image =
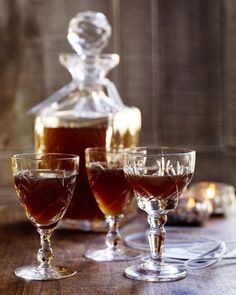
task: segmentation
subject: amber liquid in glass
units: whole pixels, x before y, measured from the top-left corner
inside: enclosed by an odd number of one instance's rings
[[[130,185],[127,181],[125,177],[124,172],[122,168],[113,169],[105,168],[101,168],[95,164],[91,167],[87,167],[87,171],[89,182],[97,202],[100,208],[105,215],[113,216],[117,216],[123,213],[128,205],[132,200],[134,196],[133,190]]]
[[[190,174],[176,175],[166,175],[162,176],[154,175],[128,175],[128,179],[135,191],[142,195],[142,197],[147,198],[151,198],[155,197],[160,200],[164,200],[171,197],[171,196],[176,197],[176,194],[180,195],[185,187],[189,183],[191,179],[193,174],[189,173]]]
[[[37,170],[25,171],[15,176],[14,179],[15,186],[21,203],[24,208],[27,215],[32,222],[38,225],[50,228],[50,225],[54,227],[61,218],[67,208],[70,201],[71,200],[76,179],[76,175],[63,176],[64,172],[60,170],[56,172],[49,170],[35,169]]]

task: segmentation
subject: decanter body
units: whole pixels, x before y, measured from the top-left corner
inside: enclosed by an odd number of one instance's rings
[[[76,15],[70,22],[69,26],[68,39],[78,54],[61,54],[59,60],[69,71],[73,80],[40,104],[32,108],[31,112],[36,114],[35,125],[35,151],[40,152],[55,152],[76,154],[80,156],[80,169],[75,192],[70,205],[64,217],[62,225],[69,228],[97,231],[105,230],[104,216],[98,207],[88,183],[85,165],[84,154],[85,148],[98,146],[103,147],[122,147],[135,146],[138,141],[141,125],[141,113],[137,108],[124,105],[113,82],[106,78],[107,73],[119,63],[119,56],[115,54],[101,54],[102,49],[107,45],[111,32],[111,28],[106,18],[102,13],[87,11]],[[128,219],[136,213],[136,204],[131,204],[127,215]]]

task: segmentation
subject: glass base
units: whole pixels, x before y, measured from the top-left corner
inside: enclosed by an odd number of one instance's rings
[[[167,264],[164,263],[160,265],[156,265],[155,263],[148,261],[145,263],[129,267],[125,270],[125,276],[131,279],[144,281],[157,282],[165,282],[178,280],[182,279],[186,277],[187,273],[185,269],[178,266]]]
[[[15,275],[26,280],[55,280],[67,278],[72,276],[76,274],[77,272],[76,270],[69,267],[60,267],[62,266],[56,267],[52,267],[48,269],[39,268],[38,266],[23,266],[25,267],[20,267],[15,270]]]
[[[89,250],[84,254],[85,257],[93,260],[96,261],[104,262],[109,261],[122,261],[133,260],[141,257],[141,255],[139,252],[123,247],[114,251],[113,251],[109,249]]]

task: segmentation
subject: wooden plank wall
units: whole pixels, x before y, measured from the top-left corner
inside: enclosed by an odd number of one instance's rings
[[[1,83],[0,94],[0,147],[1,151],[26,150],[33,150],[33,118],[26,114],[27,110],[70,80],[70,76],[57,60],[60,52],[74,52],[66,40],[67,29],[69,21],[78,11],[97,10],[105,13],[113,27],[113,35],[107,52],[119,52],[121,59],[120,65],[110,76],[117,85],[125,103],[138,106],[142,110],[143,121],[141,144],[175,145],[195,147],[198,153],[195,180],[214,180],[228,182],[236,185],[236,88],[236,60],[235,56],[236,44],[236,4],[234,0],[177,0],[128,0],[49,0],[0,0],[0,31],[1,35],[0,52],[0,79]]]

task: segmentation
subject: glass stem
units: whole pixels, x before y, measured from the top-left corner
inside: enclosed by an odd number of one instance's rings
[[[106,236],[105,243],[109,250],[114,251],[115,251],[120,248],[119,247],[122,242],[122,240],[121,236],[119,232],[119,225],[118,220],[119,222],[119,217],[115,216],[107,216],[106,219],[107,224],[108,222],[109,228],[108,232]]]
[[[37,230],[40,235],[40,247],[37,254],[37,257],[39,264],[40,262],[39,269],[45,270],[50,268],[51,267],[50,263],[51,261],[54,257],[51,245],[51,237],[53,230],[49,229],[50,230],[42,229],[38,228]]]
[[[148,236],[150,249],[151,254],[151,258],[150,259],[156,264],[157,262],[160,266],[164,264],[162,257],[163,248],[165,239],[166,233],[164,226],[167,220],[167,215],[165,214],[161,214],[163,215],[156,215],[158,216],[153,215],[149,215],[148,218],[148,223],[150,224],[150,228]]]

